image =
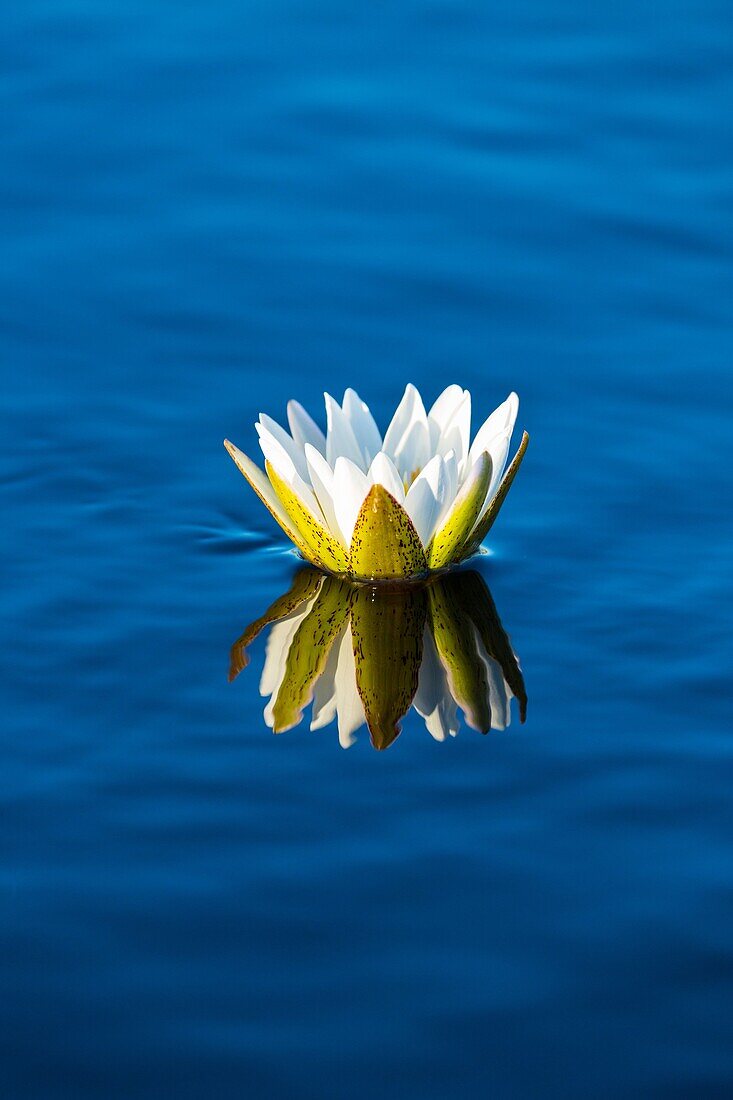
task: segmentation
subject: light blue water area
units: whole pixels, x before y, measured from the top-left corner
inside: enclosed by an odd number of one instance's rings
[[[174,1097],[723,1097],[733,1089],[733,750],[730,703],[733,152],[733,25],[725,4],[544,4],[106,3],[30,0],[3,12],[0,307],[2,319],[3,693],[0,858],[0,1080],[7,1100]],[[529,700],[526,725],[435,742],[413,711],[388,752],[374,753],[365,732],[344,752],[333,728],[270,733],[258,689],[265,638],[254,643],[251,666],[228,685],[229,646],[289,583],[297,562],[220,445],[226,435],[257,457],[253,420],[261,409],[281,418],[292,395],[320,414],[321,393],[355,385],[383,426],[410,379],[431,399],[451,380],[471,388],[477,421],[516,388],[531,447],[480,566],[522,664]]]

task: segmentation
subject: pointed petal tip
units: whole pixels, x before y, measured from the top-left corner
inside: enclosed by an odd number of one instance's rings
[[[248,458],[240,449],[227,438],[222,442],[226,450],[235,463],[239,464],[239,458]]]
[[[320,451],[310,442],[306,442],[304,445],[304,452],[307,459],[309,458],[313,461],[317,461],[324,458]]]

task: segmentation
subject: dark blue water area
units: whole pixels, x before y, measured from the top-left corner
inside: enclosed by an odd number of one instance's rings
[[[730,702],[732,564],[730,494],[733,337],[733,22],[728,4],[545,4],[105,3],[28,0],[3,12],[0,314],[2,318],[3,695],[0,856],[0,1085],[7,1100],[274,1097],[725,1097],[733,1092],[733,736]],[[333,727],[272,735],[258,690],[266,640],[254,643],[251,666],[227,684],[230,644],[288,585],[298,562],[221,447],[226,435],[256,458],[255,418],[262,409],[281,419],[289,396],[319,412],[323,393],[355,385],[384,427],[408,380],[431,398],[452,380],[471,388],[477,418],[517,389],[531,446],[479,567],[522,664],[529,700],[526,724],[436,743],[413,711],[388,752],[373,752],[366,731],[344,752]]]

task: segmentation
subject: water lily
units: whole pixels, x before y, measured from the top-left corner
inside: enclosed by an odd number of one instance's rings
[[[484,421],[471,443],[471,394],[457,385],[447,386],[427,412],[417,387],[409,383],[383,437],[369,409],[353,389],[347,389],[341,404],[326,393],[326,434],[296,400],[287,405],[288,431],[264,413],[255,426],[265,461],[264,471],[227,439],[224,445],[246,479],[305,559],[325,571],[358,579],[413,579],[461,561],[477,550],[495,520],[524,455],[529,437],[525,431],[515,457],[505,472],[519,401],[514,392]]]
[[[310,728],[317,731],[336,720],[341,746],[350,747],[360,726],[367,725],[375,749],[386,749],[399,734],[401,718],[413,707],[434,739],[441,741],[457,734],[462,723],[482,733],[510,725],[512,697],[518,699],[520,718],[524,722],[527,700],[522,674],[485,582],[476,571],[457,571],[434,579],[425,585],[361,587],[306,567],[296,574],[290,589],[247,628],[231,649],[230,680],[248,664],[247,649],[265,627],[270,627],[259,693],[270,698],[263,711],[266,724],[278,734],[301,723],[305,710],[312,703]]]

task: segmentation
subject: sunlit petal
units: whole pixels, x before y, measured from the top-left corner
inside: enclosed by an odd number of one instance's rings
[[[259,422],[255,426],[261,440],[265,436],[274,440],[287,454],[302,479],[307,480],[308,477],[303,450],[284,429],[272,418],[265,414],[260,414]]]
[[[358,445],[361,451],[364,464],[368,466],[376,454],[380,451],[382,444],[382,439],[370,410],[353,389],[349,388],[345,391],[342,407],[343,411],[351,426]]]
[[[402,478],[411,480],[427,462],[430,457],[430,438],[426,413],[419,391],[409,383],[384,438],[383,449],[393,460]]]
[[[465,390],[463,395],[446,424],[441,434],[437,447],[438,453],[445,455],[452,450],[455,454],[458,470],[459,479],[463,477],[469,468],[468,459],[470,439],[471,409],[471,394]]]
[[[305,453],[311,484],[320,506],[327,525],[331,533],[342,542],[341,530],[337,520],[333,497],[334,491],[334,474],[329,464],[320,452],[313,445],[305,444]]]
[[[304,448],[308,443],[324,456],[326,451],[326,437],[319,427],[299,402],[292,400],[287,404],[287,415],[292,437],[297,446]]]
[[[359,467],[346,457],[338,457],[334,468],[333,499],[336,518],[343,542],[346,547],[350,546],[355,523],[364,500],[370,488],[369,480]]]
[[[423,545],[428,546],[444,504],[447,487],[445,464],[441,456],[438,455],[431,459],[412,484],[405,497],[404,507],[415,527]]]
[[[263,426],[259,426],[260,446],[266,459],[270,462],[278,474],[319,521],[323,522],[324,517],[312,488],[304,479],[290,455],[277,439]],[[306,477],[309,477],[304,454],[303,461]]]
[[[487,451],[492,454],[492,460],[495,456],[490,446],[497,437],[508,432],[508,438],[511,437],[518,411],[519,401],[517,394],[512,392],[509,396],[487,419],[477,433],[470,449],[469,460],[472,465],[480,453]],[[496,461],[494,467],[494,474],[497,484],[503,472],[503,466],[497,476]]]
[[[442,391],[427,414],[429,427],[431,449],[434,453],[437,451],[440,438],[462,400],[464,396],[464,390],[458,385],[452,384]]]
[[[326,393],[324,396],[325,400],[327,419],[327,434],[326,457],[330,465],[334,468],[338,458],[343,457],[347,458],[363,471],[367,467],[350,422],[335,399]]]
[[[403,503],[405,499],[405,492],[403,483],[393,461],[381,450],[375,457],[369,469],[368,476],[371,484],[381,484],[398,502]]]

